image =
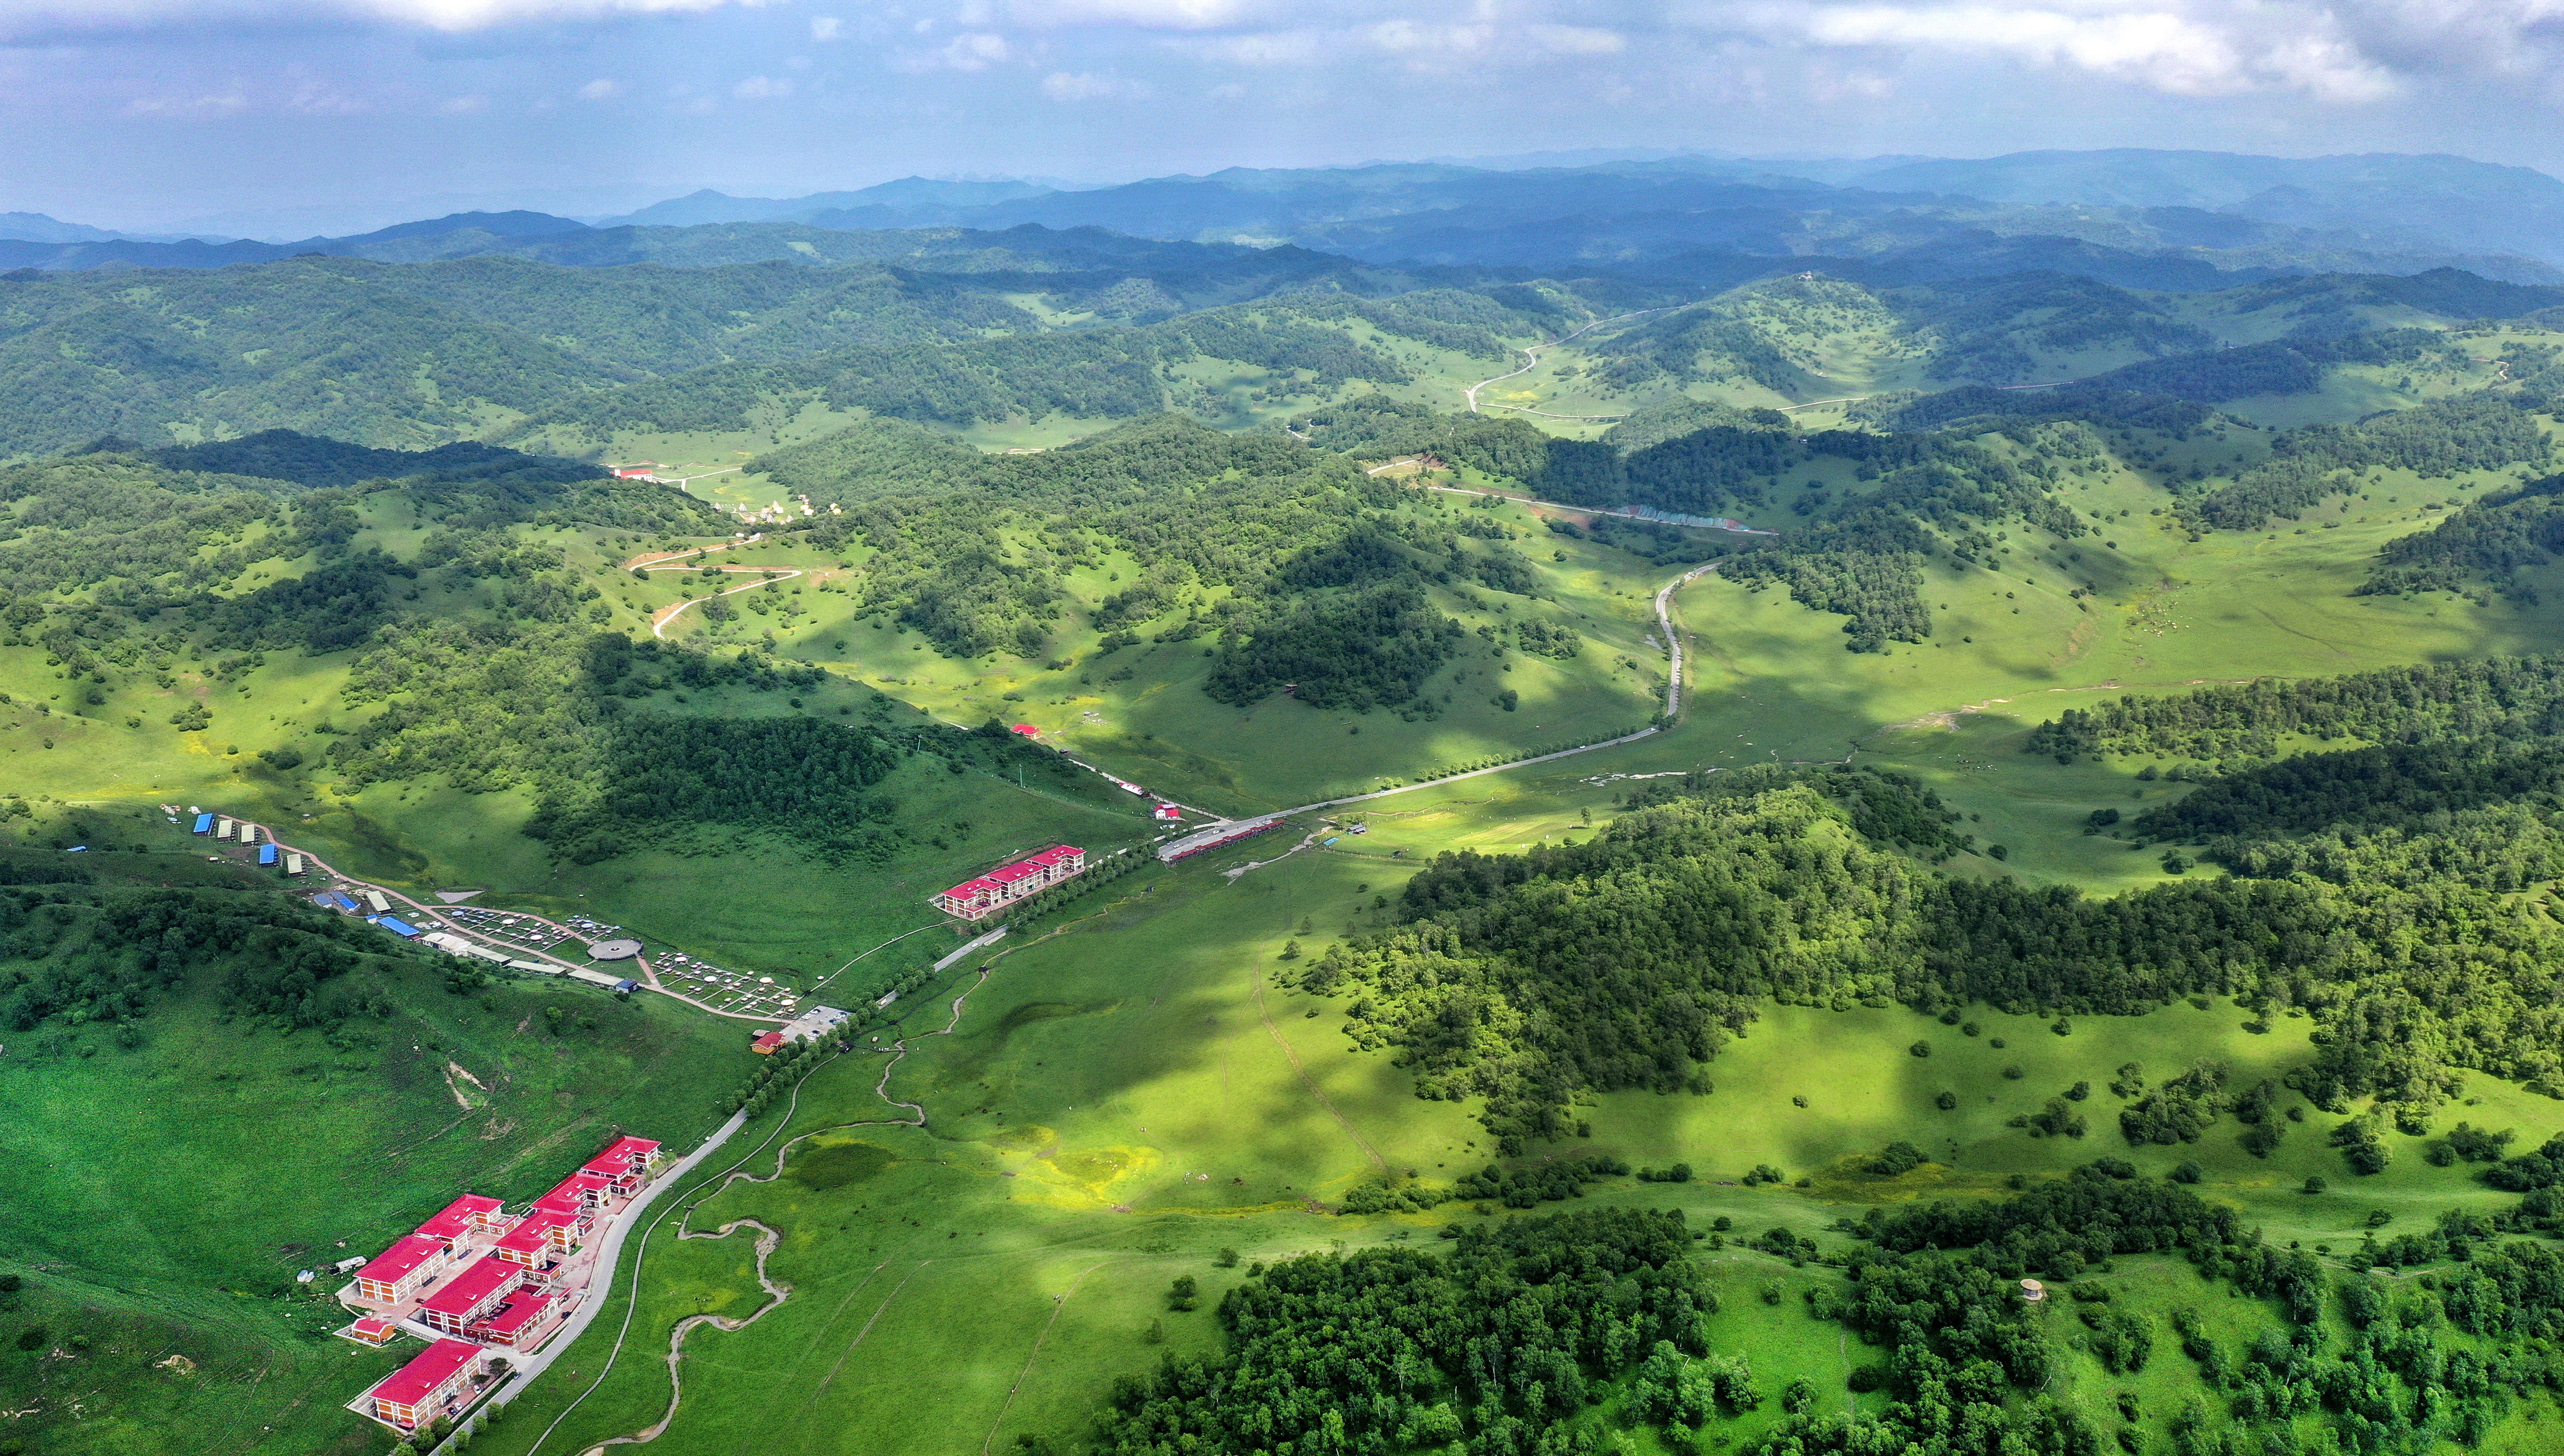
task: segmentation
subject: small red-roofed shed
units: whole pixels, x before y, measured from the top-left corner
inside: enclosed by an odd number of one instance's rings
[[[1038,737],[1041,730],[1035,726],[1027,724],[1019,724],[1011,727],[1011,732],[1029,738]]]
[[[377,1347],[389,1343],[396,1335],[396,1328],[390,1321],[372,1316],[355,1320],[345,1333],[351,1338]]]
[[[781,1030],[771,1030],[757,1036],[750,1043],[751,1050],[760,1055],[770,1055],[784,1046],[786,1040]]]

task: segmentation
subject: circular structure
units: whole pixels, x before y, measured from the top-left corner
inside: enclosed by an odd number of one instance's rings
[[[640,940],[628,938],[615,938],[595,942],[587,948],[591,958],[598,960],[622,960],[637,956],[644,947]]]

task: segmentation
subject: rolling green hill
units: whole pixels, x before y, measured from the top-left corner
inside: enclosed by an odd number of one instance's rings
[[[48,398],[125,411],[0,470],[0,874],[12,912],[0,982],[32,1209],[138,1209],[93,1250],[36,1216],[0,1223],[0,1331],[45,1327],[11,1370],[117,1415],[42,1427],[62,1450],[229,1449],[251,1419],[318,1450],[362,1444],[333,1406],[375,1360],[296,1334],[313,1312],[270,1287],[284,1260],[392,1226],[457,1177],[530,1188],[586,1125],[676,1116],[688,1139],[740,1079],[736,1029],[666,997],[453,977],[199,852],[155,805],[195,801],[270,821],[358,875],[568,916],[880,1016],[750,1125],[738,1179],[688,1191],[592,1333],[479,1442],[574,1450],[662,1418],[669,1447],[875,1450],[1266,1449],[1330,1403],[1378,1449],[1823,1451],[1940,1440],[1939,1410],[2045,1450],[2273,1439],[2528,1450],[2560,1412],[2534,1372],[2553,1200],[2554,743],[2553,358],[2544,294],[2467,280],[2298,280],[2179,297],[2043,276],[1894,288],[1783,278],[1693,301],[1606,283],[1295,274],[1309,259],[1082,242],[1078,270],[956,253],[900,265],[577,272],[512,259],[400,267],[312,259],[206,275],[0,284],[79,337],[44,366],[122,361]],[[1117,777],[1215,816],[1399,788],[1173,869],[1143,865],[938,974],[961,936],[924,902],[936,890],[1048,842],[1145,853],[1157,828]],[[164,1199],[247,1200],[252,1132],[290,1105],[308,1180],[206,1232],[150,1243]],[[654,439],[743,466],[685,489],[605,476],[581,457]],[[1666,702],[1659,594],[1687,649],[1684,712],[1634,742],[1446,783],[1444,776],[1647,727]],[[162,956],[162,914],[246,921],[270,952]],[[1451,1323],[1405,1361],[1379,1282],[1411,1282]],[[1659,303],[1556,348],[1469,414],[1455,393],[1520,361],[1509,349]],[[1522,1380],[1467,1362],[1518,1293]],[[185,1146],[211,1182],[146,1186],[131,1147]],[[1879,1300],[1982,1306],[1987,1334],[1889,1311]],[[1316,1373],[1302,1353],[1330,1320],[1360,1359]],[[740,1218],[776,1232],[762,1287]],[[343,357],[353,328],[428,318]],[[334,1188],[390,1157],[346,1216]],[[1540,1295],[1574,1262],[1591,1301]],[[168,347],[116,355],[145,319]]]

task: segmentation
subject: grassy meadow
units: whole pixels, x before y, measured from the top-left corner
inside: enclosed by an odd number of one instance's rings
[[[103,1026],[10,1037],[0,1061],[0,1146],[12,1192],[0,1205],[1,1270],[25,1282],[1,1304],[0,1381],[21,1409],[0,1431],[17,1450],[124,1456],[250,1450],[352,1452],[380,1449],[380,1431],[336,1407],[416,1350],[367,1351],[327,1335],[345,1320],[327,1264],[376,1252],[467,1188],[519,1201],[536,1196],[623,1130],[690,1147],[720,1120],[715,1101],[748,1074],[751,1058],[733,1026],[657,996],[621,1000],[584,983],[509,976],[468,995],[450,990],[434,966],[416,966],[389,985],[390,1013],[321,1032],[234,1014],[205,977],[149,1017],[140,1046],[118,1046]],[[169,868],[127,851],[120,868],[139,877]]]
[[[1421,792],[1361,840],[1304,849],[1231,879],[1223,872],[1291,845],[1273,838],[1114,886],[1114,905],[998,956],[908,1019],[911,1034],[947,1025],[955,993],[968,992],[952,1036],[917,1036],[889,1077],[890,1096],[926,1106],[924,1130],[876,1097],[882,1057],[862,1051],[815,1074],[793,1116],[735,1182],[695,1201],[685,1226],[698,1232],[752,1218],[783,1234],[767,1273],[794,1293],[745,1331],[691,1335],[679,1418],[658,1441],[674,1451],[730,1451],[747,1427],[777,1452],[964,1452],[1081,1430],[1113,1376],[1212,1343],[1209,1315],[1167,1310],[1167,1283],[1191,1273],[1210,1304],[1244,1272],[1218,1263],[1433,1236],[1442,1224],[1488,1216],[1466,1202],[1407,1216],[1338,1217],[1326,1206],[1380,1174],[1445,1184],[1487,1162],[1483,1133],[1462,1106],[1420,1101],[1387,1057],[1350,1051],[1338,1003],[1277,988],[1269,972],[1291,938],[1307,950],[1372,922],[1426,845],[1513,848],[1608,814],[1609,789],[1556,775],[1533,785],[1481,781]],[[2132,1018],[2078,1018],[2062,1037],[2044,1021],[1970,1008],[1977,1035],[1903,1009],[1772,1007],[1714,1063],[1711,1095],[1608,1094],[1578,1110],[1592,1134],[1560,1149],[1610,1151],[1640,1165],[1692,1164],[1686,1185],[1605,1179],[1587,1198],[1682,1208],[1697,1230],[1726,1217],[1741,1238],[1779,1225],[1828,1243],[1831,1223],[1883,1202],[1983,1195],[2104,1155],[2125,1156],[2149,1176],[2196,1159],[2207,1196],[2242,1207],[2274,1241],[2348,1253],[2380,1208],[2392,1233],[2422,1227],[2443,1207],[2499,1205],[2464,1166],[2431,1167],[2417,1140],[2389,1134],[2393,1164],[2376,1178],[2350,1177],[2313,1114],[2265,1160],[2243,1151],[2231,1118],[2193,1144],[2127,1145],[2107,1084],[2131,1060],[2155,1083],[2207,1057],[2227,1061],[2236,1088],[2280,1075],[2308,1055],[2303,1020],[2253,1036],[2234,1004],[2212,1000]],[[677,1240],[673,1219],[653,1238],[631,1341],[608,1378],[539,1449],[569,1451],[656,1420],[668,1402],[665,1331],[687,1313],[747,1314],[761,1305],[746,1237]],[[1722,1294],[1716,1340],[1749,1352],[1768,1391],[1803,1373],[1833,1393],[1861,1351],[1807,1315],[1800,1291],[1839,1276],[1730,1244],[1700,1255]],[[566,1360],[591,1374],[530,1393],[482,1439],[492,1450],[523,1453],[593,1376],[619,1313]],[[2564,1105],[2471,1077],[2460,1116],[2535,1141],[2564,1128]],[[2203,1298],[2196,1274],[2178,1261],[2128,1260],[2107,1276],[2153,1314]],[[2038,1137],[2008,1123],[2084,1081],[2085,1138]],[[2197,1382],[2177,1353],[2160,1357],[2139,1391],[2158,1426]],[[1914,1141],[1933,1160],[1894,1179],[1863,1171],[1865,1157],[1890,1141]],[[2077,1356],[2069,1392],[2099,1416],[2124,1384]],[[2276,1322],[2271,1313],[2211,1286],[2220,1320]],[[1785,1169],[1784,1185],[1747,1188],[1740,1175],[1762,1161]],[[1770,1407],[1714,1431],[1734,1440],[1778,1417]],[[2310,1172],[2331,1180],[2324,1194],[2298,1191]]]
[[[2237,464],[2254,442],[2203,436],[2147,475],[2124,468],[2069,493],[2101,536],[2004,543],[1988,570],[1926,569],[1934,637],[1877,654],[1844,653],[1839,618],[1706,575],[1675,598],[1691,652],[1684,721],[1640,744],[1372,802],[1366,836],[1303,844],[1306,825],[1122,882],[904,999],[881,1044],[835,1060],[736,1145],[754,1180],[708,1184],[650,1236],[631,1336],[595,1393],[627,1297],[478,1443],[500,1453],[582,1451],[666,1411],[668,1330],[684,1316],[760,1308],[750,1234],[682,1238],[752,1218],[782,1235],[768,1271],[791,1295],[741,1332],[696,1331],[667,1452],[981,1453],[1081,1430],[1114,1376],[1217,1346],[1210,1306],[1259,1259],[1410,1239],[1498,1210],[1346,1218],[1330,1207],[1372,1177],[1447,1183],[1485,1164],[1491,1144],[1467,1106],[1421,1101],[1389,1058],[1350,1048],[1340,1005],[1274,985],[1278,956],[1372,928],[1416,865],[1450,848],[1504,852],[1594,832],[1642,775],[1845,757],[1919,776],[2009,857],[1960,856],[1948,869],[2113,891],[2163,880],[2157,859],[2082,828],[2093,808],[2140,809],[2184,790],[2114,761],[2060,765],[2019,751],[2031,724],[2100,696],[2553,648],[2564,641],[2564,566],[2531,570],[2549,605],[2353,595],[2379,545],[2513,478],[2424,481],[2387,472],[2300,521],[2193,540],[2165,513],[2164,472]],[[44,1329],[40,1350],[0,1341],[0,1385],[44,1392],[44,1423],[0,1428],[0,1451],[368,1450],[380,1436],[333,1405],[397,1357],[325,1340],[321,1304],[289,1291],[294,1268],[382,1242],[466,1185],[516,1198],[539,1189],[616,1126],[690,1145],[749,1066],[738,1027],[665,999],[513,979],[465,996],[422,976],[384,1025],[324,1037],[234,1021],[198,986],[128,1051],[82,1032],[0,1053],[0,1154],[14,1181],[0,1223],[28,1282],[0,1299],[0,1332]],[[342,792],[260,761],[338,713],[347,655],[171,663],[169,683],[92,704],[41,648],[0,648],[0,793],[35,798],[39,817],[0,832],[41,848],[94,842],[101,871],[138,883],[274,883],[203,852],[152,805],[193,802],[266,821],[352,873],[411,891],[477,890],[476,906],[596,916],[645,939],[854,1006],[960,941],[935,922],[931,892],[1044,842],[1110,849],[1148,836],[1141,804],[1094,777],[1024,782],[913,758],[884,783],[916,838],[888,865],[830,864],[778,837],[694,825],[598,865],[558,865],[520,831],[542,785],[474,793],[430,777]],[[1863,1352],[1800,1299],[1833,1275],[1742,1247],[1775,1225],[1814,1237],[1881,1202],[1994,1194],[2108,1153],[2159,1176],[2184,1159],[2275,1242],[2343,1252],[2382,1210],[2390,1233],[2502,1200],[2393,1132],[2387,1172],[2353,1179],[2312,1114],[2265,1159],[2244,1152],[2230,1118],[2195,1144],[2127,1146],[2108,1082],[2132,1060],[2155,1083],[2212,1056],[2245,1086],[2308,1057],[2305,1021],[2248,1034],[2238,1007],[2218,1000],[2070,1027],[1971,1008],[1976,1035],[1902,1009],[1771,1007],[1713,1066],[1712,1094],[1595,1098],[1574,1147],[1697,1171],[1688,1184],[1604,1180],[1588,1198],[1666,1207],[1740,1235],[1700,1254],[1723,1299],[1713,1340],[1750,1351],[1767,1391],[1805,1373],[1834,1400]],[[724,649],[757,641],[835,675],[801,702],[733,690],[654,694],[646,710],[712,716],[806,714],[1018,723],[1156,791],[1223,814],[1281,807],[1630,728],[1653,715],[1664,687],[1650,598],[1678,568],[1548,530],[1529,507],[1484,511],[1517,531],[1546,595],[1434,590],[1464,627],[1532,617],[1579,633],[1578,658],[1494,657],[1474,636],[1430,684],[1433,718],[1213,703],[1202,640],[1100,651],[1099,634],[1073,615],[1038,659],[948,660],[898,624],[858,622],[845,583],[865,554],[765,539],[713,558],[778,573],[721,622],[689,609],[666,635]],[[612,626],[631,633],[711,581],[621,566],[659,539],[562,533]],[[2056,1389],[2108,1425],[2120,1390],[2137,1394],[2149,1440],[2199,1382],[2168,1341],[2143,1376],[2114,1377],[2077,1352]],[[2193,1304],[2238,1335],[2276,1320],[2172,1262],[2134,1258],[2101,1275],[2150,1316]],[[749,436],[614,440],[613,452],[713,468],[843,423],[805,410]],[[2471,1075],[2451,1114],[2536,1142],[2564,1128],[2564,1105]],[[2463,384],[2347,376],[2253,417],[2289,423]],[[1611,404],[1566,348],[1495,399],[1571,412]],[[2041,1139],[2011,1123],[2081,1082],[2087,1136]],[[1076,438],[1090,421],[986,425],[973,442],[1029,450]],[[1244,420],[1279,413],[1272,380],[1202,372]],[[1830,379],[1885,348],[1854,319],[1814,360]],[[414,554],[421,528],[386,501],[359,540]],[[1500,368],[1458,355],[1418,375],[1419,399]],[[1866,1155],[1904,1140],[1932,1161],[1895,1179],[1863,1171]],[[1090,604],[1142,569],[1125,555],[1070,579]],[[698,481],[708,500],[772,504],[756,477]],[[2527,1407],[2483,1449],[2534,1452],[2543,1433]],[[167,718],[189,701],[213,708],[211,729],[178,733]],[[1200,1279],[1203,1311],[1168,1310],[1169,1280]],[[1771,1405],[1714,1432],[1732,1444],[1779,1418]],[[1912,383],[1912,361],[1876,363],[1878,387]],[[1786,1170],[1781,1186],[1741,1185],[1758,1162]],[[2059,376],[2125,359],[2057,358]],[[1479,511],[1419,492],[1418,511]],[[1751,522],[1787,529],[1786,498]]]

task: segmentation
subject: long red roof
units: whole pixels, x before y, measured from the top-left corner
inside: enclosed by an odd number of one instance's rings
[[[495,1334],[512,1335],[522,1331],[535,1320],[552,1299],[549,1294],[535,1295],[520,1294],[501,1310],[479,1324],[475,1329],[486,1329]]]
[[[582,1171],[601,1173],[611,1176],[623,1176],[636,1169],[636,1165],[659,1146],[657,1143],[630,1137],[619,1139],[582,1167]]]
[[[357,1278],[390,1284],[397,1283],[426,1263],[444,1252],[445,1244],[437,1239],[413,1233],[404,1237],[367,1263],[357,1274]]]
[[[572,1211],[556,1206],[547,1207],[539,1205],[497,1243],[495,1249],[516,1252],[533,1252],[549,1244],[551,1228],[575,1225],[578,1217]]]
[[[500,1200],[488,1196],[466,1193],[417,1228],[417,1234],[449,1240],[460,1236],[471,1227],[476,1216],[485,1217],[499,1213],[502,1207]]]
[[[422,1302],[420,1309],[459,1318],[465,1317],[490,1296],[509,1283],[525,1276],[525,1269],[521,1266],[490,1256],[480,1260]]]
[[[376,1398],[402,1404],[414,1405],[424,1400],[458,1372],[465,1369],[483,1353],[480,1347],[463,1341],[447,1339],[438,1341],[378,1385],[373,1392]]]
[[[638,1160],[658,1151],[661,1146],[660,1143],[631,1136],[622,1136],[607,1147],[601,1155],[618,1156]]]
[[[1008,863],[944,892],[948,898],[966,900],[982,890],[1001,890],[1014,883],[1082,855],[1084,851],[1074,846],[1057,845],[1020,860]]]

